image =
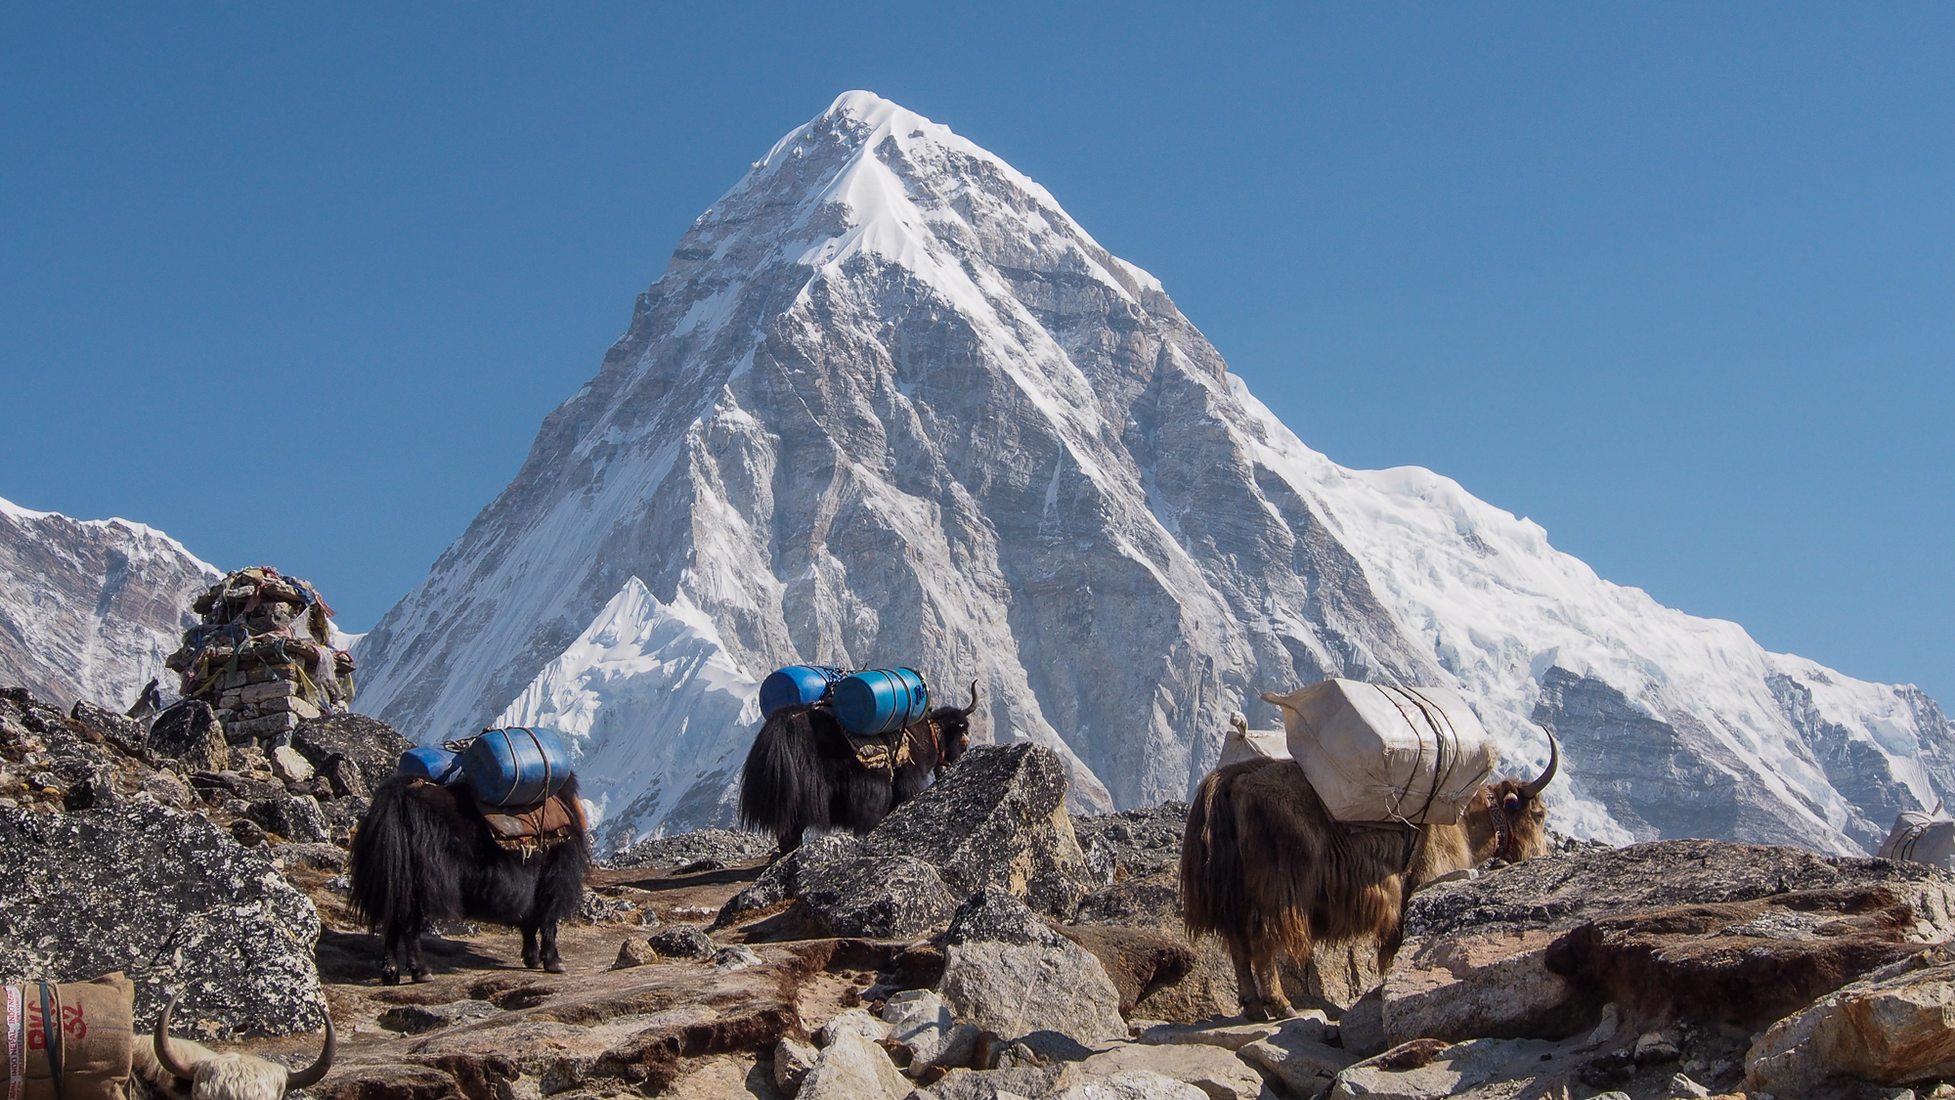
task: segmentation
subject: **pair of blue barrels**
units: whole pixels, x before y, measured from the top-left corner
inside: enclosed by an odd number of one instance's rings
[[[569,750],[562,738],[551,730],[540,728],[514,727],[487,730],[452,749],[445,745],[422,746],[403,753],[396,767],[399,774],[446,785],[465,784],[480,803],[500,808],[533,805],[557,793],[573,772]]]
[[[858,736],[887,736],[923,719],[929,708],[929,691],[921,675],[912,668],[848,670],[833,666],[791,665],[777,670],[761,682],[760,699],[764,719],[786,706],[826,703],[845,730]]]

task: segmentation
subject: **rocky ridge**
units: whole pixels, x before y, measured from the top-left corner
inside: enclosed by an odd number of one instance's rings
[[[323,839],[299,839],[259,823],[288,798],[359,807],[319,771],[367,784],[405,743],[383,725],[349,717],[302,724],[289,745],[229,744],[219,723],[185,723],[175,739],[86,705],[64,714],[18,691],[0,694],[0,872],[14,904],[0,910],[0,981],[124,969],[138,979],[138,1024],[148,1023],[164,990],[182,990],[201,1030],[271,1055],[308,1060],[319,1007],[329,1003],[341,1035],[340,1059],[314,1095],[334,1097],[886,1097],[890,1100],[1355,1097],[1692,1096],[1955,1097],[1949,967],[1955,924],[1955,875],[1923,866],[1711,841],[1560,845],[1553,856],[1435,883],[1411,900],[1406,943],[1382,981],[1353,964],[1370,948],[1323,953],[1290,975],[1305,1011],[1289,1021],[1242,1022],[1225,957],[1181,935],[1173,890],[1182,806],[1076,818],[1065,809],[1060,759],[1039,745],[976,749],[931,790],[863,837],[819,837],[785,860],[753,855],[754,838],[726,831],[653,840],[595,871],[583,917],[563,929],[564,976],[521,969],[514,931],[453,924],[426,942],[433,980],[391,988],[377,985],[377,944],[345,906],[342,815],[321,808]]]

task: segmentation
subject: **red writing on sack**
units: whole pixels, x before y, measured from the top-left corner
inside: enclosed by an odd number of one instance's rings
[[[47,1037],[42,1006],[30,1001],[26,1006],[26,1045],[29,1050],[44,1051],[47,1046]],[[60,1006],[61,1029],[69,1038],[77,1041],[85,1039],[88,1031],[84,1006],[78,1005]]]

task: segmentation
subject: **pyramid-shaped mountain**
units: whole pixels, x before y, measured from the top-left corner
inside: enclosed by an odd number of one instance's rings
[[[1230,711],[1277,724],[1257,695],[1337,675],[1451,685],[1471,699],[1515,769],[1540,765],[1551,726],[1568,750],[1556,808],[1564,828],[1609,839],[1703,834],[1850,851],[1876,843],[1895,813],[1955,788],[1949,720],[1919,690],[1858,682],[1799,658],[1763,652],[1736,624],[1693,618],[1605,580],[1548,544],[1544,532],[1423,469],[1345,470],[1308,448],[1250,394],[1152,276],[1108,253],[1039,185],[948,129],[868,93],[852,92],[780,141],[689,229],[595,377],[546,419],[520,473],[361,644],[362,706],[425,742],[506,720],[558,727],[576,739],[585,786],[613,834],[727,821],[737,769],[758,722],[754,682],[788,662],[914,667],[953,701],[980,685],[979,737],[1048,744],[1069,763],[1076,803],[1102,809],[1183,797],[1216,757]]]

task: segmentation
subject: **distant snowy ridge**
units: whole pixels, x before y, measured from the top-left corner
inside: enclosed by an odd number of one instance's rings
[[[359,704],[423,740],[515,719],[564,728],[579,742],[609,829],[647,831],[728,821],[733,777],[753,733],[752,684],[780,664],[916,665],[940,691],[980,681],[979,734],[1047,743],[1068,763],[1077,806],[1103,809],[1181,797],[1216,758],[1231,710],[1276,725],[1258,694],[1338,675],[1447,684],[1471,699],[1515,771],[1539,767],[1549,726],[1568,749],[1554,812],[1579,834],[1611,838],[1699,835],[1792,842],[1840,852],[1873,847],[1896,812],[1955,789],[1955,733],[1934,701],[1912,689],[1865,683],[1759,648],[1738,626],[1677,613],[1552,549],[1542,531],[1425,470],[1348,471],[1309,449],[1251,396],[1150,275],[1108,253],[1037,184],[948,129],[867,93],[851,92],[784,138],[690,228],[596,376],[545,420],[521,472],[357,649],[366,675]]]
[[[83,699],[119,710],[131,704],[150,677],[161,677],[168,692],[175,678],[163,666],[164,658],[181,644],[181,632],[196,619],[189,609],[194,597],[223,574],[190,552],[179,541],[147,525],[121,519],[77,520],[58,513],[29,510],[0,498],[0,686],[25,686],[43,699],[68,704]]]

